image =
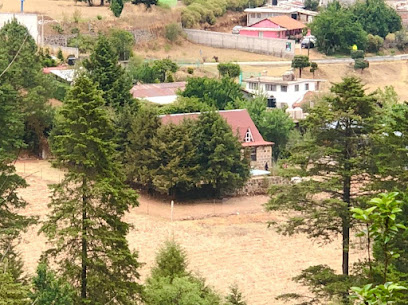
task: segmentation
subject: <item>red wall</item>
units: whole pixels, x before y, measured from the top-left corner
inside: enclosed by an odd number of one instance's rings
[[[286,38],[285,33],[286,31],[284,30],[280,32],[273,31],[262,31],[263,33],[263,37],[266,38],[282,38],[282,39]],[[240,30],[240,35],[248,36],[259,37],[258,31]],[[280,33],[280,36],[278,36],[279,34]]]

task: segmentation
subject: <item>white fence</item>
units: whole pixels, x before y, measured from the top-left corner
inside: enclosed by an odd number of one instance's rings
[[[279,57],[284,57],[291,58],[294,56],[295,42],[294,40],[266,38],[262,38],[232,34],[198,30],[184,29],[188,39],[195,43],[221,48],[236,49],[256,53],[272,55]]]

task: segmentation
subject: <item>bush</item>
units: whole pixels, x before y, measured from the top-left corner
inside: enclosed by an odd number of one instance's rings
[[[176,42],[178,38],[182,33],[182,29],[179,24],[175,23],[174,23],[167,25],[165,28],[165,36],[168,40],[172,42]]]
[[[102,20],[104,18],[100,15],[97,15],[96,19],[97,17],[97,20]]]
[[[352,50],[350,54],[352,59],[356,60],[357,59],[363,59],[365,54],[366,53],[362,50]]]
[[[218,70],[220,75],[223,77],[228,77],[235,78],[239,76],[241,72],[241,69],[239,65],[234,63],[219,63],[217,67]]]
[[[194,68],[190,67],[187,68],[187,73],[191,75],[194,74]]]
[[[110,8],[113,13],[115,17],[120,17],[121,13],[122,13],[123,7],[124,5],[122,0],[111,0]]]
[[[93,50],[96,43],[96,38],[92,36],[88,35],[78,35],[75,37],[69,38],[68,41],[68,47],[77,47],[81,53],[86,53]]]
[[[57,53],[57,58],[61,61],[59,62],[64,62],[65,60],[64,56],[61,49],[59,49]]]
[[[60,24],[59,23],[51,26],[53,30],[57,32],[59,34],[63,34],[64,32],[64,30]]]
[[[201,19],[200,13],[197,12],[189,9],[187,8],[185,8],[182,12],[181,14],[181,18],[182,26],[186,28],[191,28],[193,27],[200,22],[200,17]]]
[[[367,50],[370,52],[377,53],[383,45],[384,43],[384,39],[381,37],[377,35],[368,34],[367,39]]]
[[[369,63],[368,61],[361,58],[359,58],[355,60],[354,69],[361,69],[362,71],[367,68],[369,67]]]

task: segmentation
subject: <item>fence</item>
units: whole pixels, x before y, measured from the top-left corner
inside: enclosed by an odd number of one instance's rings
[[[234,34],[222,33],[208,31],[198,30],[184,29],[188,39],[193,42],[214,47],[223,48],[236,49],[256,53],[272,55],[278,57],[284,57],[291,58],[294,56],[295,40],[264,38],[253,37]]]

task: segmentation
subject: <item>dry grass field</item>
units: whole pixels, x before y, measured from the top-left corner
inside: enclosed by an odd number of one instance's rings
[[[186,249],[191,269],[205,277],[210,285],[214,287],[221,293],[226,293],[230,284],[237,283],[250,305],[283,304],[273,299],[279,294],[293,291],[307,293],[305,288],[291,281],[292,277],[298,274],[302,269],[315,264],[326,264],[339,271],[341,267],[341,249],[339,239],[323,248],[302,234],[290,237],[278,235],[273,229],[267,229],[267,221],[282,221],[283,217],[277,213],[265,213],[262,204],[268,200],[266,196],[232,198],[221,202],[205,202],[175,206],[174,221],[170,220],[170,204],[141,196],[140,207],[132,209],[126,216],[126,220],[135,226],[128,237],[131,247],[139,251],[140,260],[146,264],[141,268],[142,280],[148,275],[158,249],[166,239],[173,238]],[[30,185],[28,188],[20,190],[20,195],[28,201],[30,205],[22,212],[28,215],[38,215],[42,220],[46,217],[49,195],[47,184],[58,182],[63,174],[58,170],[51,168],[47,161],[28,160],[17,162],[16,166],[19,174],[25,177]],[[38,226],[30,229],[23,237],[19,249],[23,256],[28,273],[34,272],[40,253],[47,248],[46,238],[37,235]],[[351,257],[354,262],[362,253],[357,249],[352,249]]]

